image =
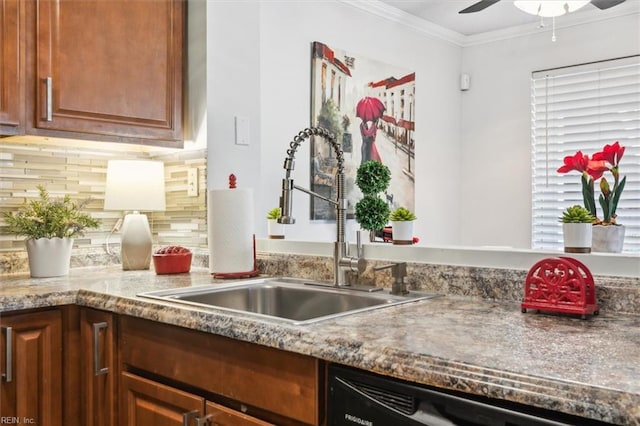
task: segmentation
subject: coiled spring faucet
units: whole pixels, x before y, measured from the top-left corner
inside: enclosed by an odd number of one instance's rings
[[[292,215],[292,192],[296,189],[328,202],[336,207],[336,240],[334,244],[334,286],[339,287],[348,285],[346,281],[346,272],[351,271],[360,273],[364,270],[366,262],[362,256],[362,246],[359,235],[357,241],[358,253],[356,257],[350,257],[349,248],[345,238],[346,216],[347,201],[344,194],[345,177],[344,172],[344,158],[342,150],[334,135],[326,129],[317,127],[311,127],[300,131],[289,145],[287,156],[284,161],[285,177],[282,181],[282,193],[279,203],[282,214],[277,223],[292,224],[296,222]],[[295,155],[300,144],[311,136],[319,136],[330,145],[336,155],[337,163],[337,169],[335,177],[337,200],[332,200],[307,189],[295,185],[291,175],[295,165]]]

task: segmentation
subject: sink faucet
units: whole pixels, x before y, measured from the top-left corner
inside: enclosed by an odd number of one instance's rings
[[[289,145],[287,156],[284,161],[285,177],[282,181],[282,193],[280,200],[281,217],[278,219],[278,223],[287,224],[292,224],[296,222],[292,215],[292,198],[293,188],[328,202],[336,207],[336,240],[334,244],[334,287],[347,286],[346,279],[347,270],[360,273],[365,269],[366,263],[362,255],[363,251],[359,233],[357,237],[357,257],[351,257],[349,253],[349,246],[345,238],[346,216],[347,201],[344,194],[345,177],[344,172],[344,159],[343,152],[334,135],[326,129],[317,127],[311,127],[300,131]],[[319,136],[332,147],[337,159],[337,169],[335,179],[337,198],[333,200],[309,190],[295,185],[291,175],[295,165],[295,154],[300,144],[311,136]]]
[[[390,294],[397,295],[405,295],[409,293],[406,287],[406,282],[405,284],[404,279],[407,275],[407,266],[406,262],[399,262],[376,267],[373,269],[376,271],[387,269],[391,269],[391,273],[394,280]]]

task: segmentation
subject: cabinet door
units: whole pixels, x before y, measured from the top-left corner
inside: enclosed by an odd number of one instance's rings
[[[88,308],[83,308],[80,315],[82,382],[83,416],[84,420],[83,425],[88,426],[117,426],[116,415],[117,376],[115,357],[115,323],[113,314]]]
[[[57,310],[37,312],[0,317],[0,326],[2,333],[0,348],[0,367],[2,374],[0,381],[0,418],[19,418],[21,423],[30,423],[39,425],[56,426],[62,425],[62,387],[61,382],[62,360],[62,324],[61,313]]]
[[[36,28],[30,32],[30,37],[36,37],[28,47],[36,52],[33,72],[28,100],[35,103],[28,106],[28,133],[102,139],[100,135],[114,136],[111,140],[140,139],[174,141],[182,140],[182,79],[185,0],[159,0],[149,1],[127,0],[36,0],[29,5],[35,8]],[[73,132],[77,134],[59,133],[55,131]]]
[[[24,80],[23,76],[24,70],[24,41],[25,3],[21,0],[0,0],[0,135],[12,135],[24,133]]]
[[[206,413],[212,417],[210,417],[213,425],[218,426],[275,426],[274,424],[263,421],[229,408],[209,401],[206,402]]]
[[[148,425],[159,426],[172,426],[195,425],[195,419],[203,416],[204,410],[204,399],[198,396],[159,383],[125,372],[121,372],[121,387],[120,420],[119,425],[126,426],[144,426]]]

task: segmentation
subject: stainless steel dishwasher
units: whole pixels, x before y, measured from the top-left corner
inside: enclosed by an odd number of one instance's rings
[[[524,405],[444,391],[333,364],[329,366],[327,414],[327,426],[403,426],[407,425],[454,426],[558,426],[562,425],[591,426],[609,424]]]

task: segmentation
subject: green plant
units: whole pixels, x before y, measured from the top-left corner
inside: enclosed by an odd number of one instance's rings
[[[383,200],[377,196],[371,195],[366,195],[356,203],[355,212],[356,221],[360,224],[361,228],[370,231],[377,231],[381,229],[386,225],[390,210],[388,204]]]
[[[267,219],[279,219],[281,216],[281,211],[280,207],[275,207],[268,211],[267,215]]]
[[[559,218],[560,221],[564,223],[593,223],[595,219],[591,214],[585,207],[578,205],[573,205],[575,206],[568,207],[563,213],[562,217]]]
[[[389,168],[385,165],[377,161],[366,161],[359,166],[356,173],[356,178],[355,182],[365,196],[368,195],[374,195],[387,189],[391,179],[391,173]]]
[[[60,237],[58,238],[71,238],[77,235],[83,235],[85,228],[98,228],[100,221],[92,218],[89,214],[81,213],[81,211],[90,200],[87,199],[78,203],[72,201],[69,195],[65,195],[61,200],[52,200],[43,185],[38,185],[39,199],[31,200],[23,204],[17,212],[5,212],[3,215],[10,233],[21,236],[25,236],[31,239]]]
[[[393,211],[389,216],[389,221],[411,221],[416,220],[416,215],[405,207],[399,207]]]

